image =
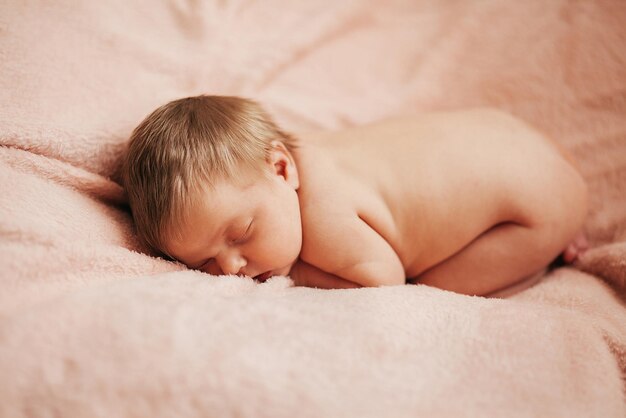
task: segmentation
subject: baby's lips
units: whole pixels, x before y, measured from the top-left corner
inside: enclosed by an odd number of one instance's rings
[[[270,271],[263,273],[256,276],[253,278],[256,280],[263,283],[264,282],[268,280],[271,276],[271,271]]]

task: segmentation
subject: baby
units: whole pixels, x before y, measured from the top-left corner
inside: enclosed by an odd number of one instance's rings
[[[580,232],[587,209],[587,189],[584,181],[565,155],[552,142],[519,120],[495,110],[482,109],[404,117],[342,131],[306,134],[296,139],[280,129],[256,102],[242,98],[219,96],[197,96],[173,101],[155,110],[133,131],[123,169],[123,178],[139,236],[153,249],[192,268],[212,274],[246,275],[262,282],[275,275],[290,275],[296,285],[326,288],[345,288],[420,283],[465,294],[485,295],[507,288],[543,270],[558,255],[570,263],[587,244]]]

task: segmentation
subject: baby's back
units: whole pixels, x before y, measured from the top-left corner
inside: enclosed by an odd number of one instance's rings
[[[554,173],[570,170],[573,177],[577,175],[553,144],[518,120],[497,111],[481,109],[469,111],[431,114],[396,119],[344,131],[303,136],[303,145],[295,155],[301,172],[301,201],[304,235],[306,244],[308,211],[324,211],[332,214],[353,211],[389,243],[397,253],[408,277],[414,277],[459,251],[483,232],[502,222],[524,222],[542,208],[545,198],[540,189],[558,178]]]

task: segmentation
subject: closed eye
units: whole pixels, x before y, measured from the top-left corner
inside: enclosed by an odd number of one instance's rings
[[[249,237],[251,230],[252,225],[254,221],[254,219],[252,219],[248,224],[245,230],[238,238],[233,241],[233,244],[240,244],[244,242]]]

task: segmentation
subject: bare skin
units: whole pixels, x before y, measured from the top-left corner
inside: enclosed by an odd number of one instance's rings
[[[491,110],[475,110],[400,119],[346,131],[304,137],[302,147],[294,154],[300,177],[299,195],[303,230],[303,244],[300,261],[290,272],[298,284],[327,288],[401,284],[406,282],[426,284],[466,294],[486,295],[514,284],[540,271],[562,252],[565,262],[571,262],[588,246],[580,232],[586,212],[587,191],[583,179],[554,144],[521,122],[503,113]]]
[[[513,285],[539,272],[560,254],[565,262],[572,262],[588,245],[580,231],[587,211],[587,189],[583,179],[563,152],[546,138],[517,119],[498,111],[481,109],[468,111],[432,114],[400,118],[344,131],[301,135],[299,147],[291,154],[280,141],[274,141],[265,165],[266,176],[253,177],[244,187],[222,182],[201,194],[191,209],[187,225],[181,229],[182,239],[168,244],[170,254],[191,267],[211,273],[247,275],[263,282],[272,275],[291,275],[296,285],[324,288],[349,288],[417,283],[471,295],[487,295]]]

